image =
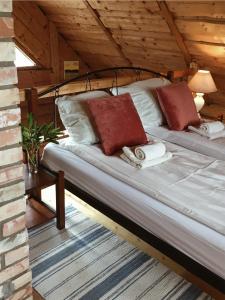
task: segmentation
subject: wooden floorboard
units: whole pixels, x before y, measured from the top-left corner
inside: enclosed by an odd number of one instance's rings
[[[33,199],[29,199],[28,201],[27,199],[26,216],[26,225],[28,229],[45,223],[52,219],[55,216],[53,212],[52,212],[44,206],[42,205],[37,201]]]
[[[42,297],[33,287],[33,300],[44,300],[44,298],[42,298]]]

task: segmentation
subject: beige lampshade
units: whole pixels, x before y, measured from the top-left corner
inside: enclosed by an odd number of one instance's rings
[[[214,81],[211,75],[210,71],[204,70],[199,70],[192,78],[189,82],[188,85],[191,91],[199,93],[209,93],[217,91],[217,89]]]

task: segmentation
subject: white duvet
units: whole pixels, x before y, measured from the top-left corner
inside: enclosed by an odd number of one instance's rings
[[[105,156],[98,146],[92,146],[80,145],[72,143],[68,140],[61,142],[61,147],[73,152],[84,160],[105,172],[137,189],[188,216],[225,235],[225,162],[214,159],[186,149],[170,143],[166,143],[167,151],[173,152],[173,158],[163,164],[142,170],[136,169],[129,165],[117,156]]]
[[[157,137],[164,140],[181,146],[196,152],[219,159],[225,161],[225,137],[219,138],[214,140],[210,140],[206,137],[201,136],[198,134],[193,132],[179,131],[170,130],[166,127],[159,126],[161,127],[156,127],[147,129],[147,132],[152,136]]]

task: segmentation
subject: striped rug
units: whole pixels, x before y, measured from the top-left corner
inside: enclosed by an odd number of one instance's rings
[[[213,299],[193,285],[189,283],[160,263],[117,236],[106,228],[87,217],[70,204],[66,210],[66,229],[62,231],[57,230],[53,221],[29,232],[30,242],[31,262],[33,277],[33,285],[38,292],[46,299],[62,300],[79,299],[85,300],[110,299],[132,300],[137,299],[160,300],[176,299],[185,300],[208,300]]]

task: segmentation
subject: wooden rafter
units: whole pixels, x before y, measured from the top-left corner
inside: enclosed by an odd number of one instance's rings
[[[113,37],[113,36],[110,30],[106,27],[105,26],[103,22],[101,21],[100,16],[97,10],[92,7],[88,0],[83,0],[83,2],[87,9],[96,21],[97,23],[104,32],[108,38],[114,46],[115,48],[123,59],[125,60],[128,65],[128,66],[132,66],[132,64],[130,60],[126,57],[122,50],[122,48],[116,41]]]
[[[74,52],[79,60],[86,66],[89,71],[93,71],[92,70],[90,66],[81,56],[81,55],[77,50],[73,49]]]
[[[165,20],[166,21],[171,32],[174,36],[178,46],[180,49],[183,55],[185,61],[188,67],[189,67],[190,64],[192,59],[191,60],[191,55],[190,55],[186,46],[183,38],[176,25],[172,15],[168,8],[168,7],[165,1],[160,1],[156,2],[158,3],[161,13],[162,16]]]

